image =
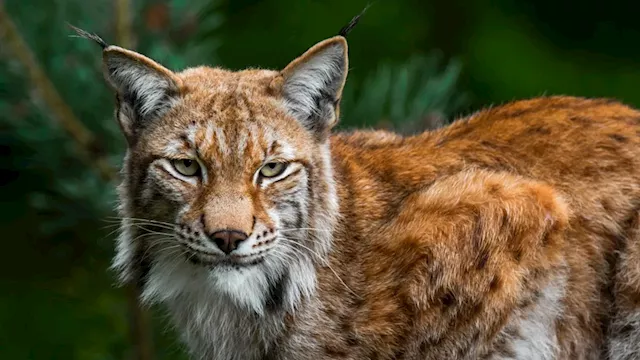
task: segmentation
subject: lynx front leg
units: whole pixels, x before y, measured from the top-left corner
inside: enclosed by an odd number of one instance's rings
[[[615,277],[614,292],[615,299],[614,314],[609,333],[609,354],[610,360],[631,360],[640,359],[640,221],[639,214],[636,214],[628,231],[623,250],[619,253],[619,259]]]
[[[476,170],[439,180],[426,190],[407,199],[405,207],[388,229],[388,238],[402,234],[403,241],[387,243],[389,250],[407,256],[396,261],[405,263],[399,266],[409,270],[404,273],[401,296],[405,296],[403,308],[410,308],[408,316],[413,322],[411,354],[405,353],[406,358],[439,359],[559,359],[556,320],[562,316],[562,301],[566,295],[568,269],[563,254],[568,212],[564,202],[552,188],[544,184],[517,176]]]

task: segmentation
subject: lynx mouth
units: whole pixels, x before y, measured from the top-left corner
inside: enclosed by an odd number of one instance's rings
[[[260,253],[251,255],[235,255],[215,257],[215,258],[210,255],[195,251],[193,249],[189,249],[183,253],[187,261],[194,265],[212,268],[233,268],[237,269],[251,267],[263,263],[265,260],[264,254]]]

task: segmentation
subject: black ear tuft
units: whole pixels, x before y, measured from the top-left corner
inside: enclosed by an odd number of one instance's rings
[[[369,4],[357,15],[346,25],[339,31],[339,35],[345,37],[347,36],[358,23],[360,19],[368,9],[371,5],[372,4]]]
[[[97,43],[103,49],[107,48],[109,46],[102,38],[95,34],[92,34],[86,31],[67,23],[67,27],[68,26],[76,32],[78,37],[80,37],[91,40]]]

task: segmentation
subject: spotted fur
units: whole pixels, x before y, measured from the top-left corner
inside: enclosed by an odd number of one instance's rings
[[[640,359],[640,112],[615,101],[552,97],[513,102],[457,120],[448,127],[407,138],[383,131],[329,134],[339,115],[339,103],[348,68],[345,38],[336,36],[317,45],[281,71],[251,70],[233,72],[218,68],[200,67],[174,73],[142,55],[112,46],[105,47],[105,75],[119,96],[118,119],[129,142],[120,189],[122,228],[113,265],[124,282],[138,282],[144,301],[164,303],[194,359]],[[232,252],[226,255],[211,237],[220,228],[248,235]],[[193,159],[201,168],[197,176],[184,176],[173,164],[175,159]],[[271,178],[260,175],[260,168],[273,161],[288,163],[281,174]]]

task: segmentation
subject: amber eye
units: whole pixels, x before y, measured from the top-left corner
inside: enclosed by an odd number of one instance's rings
[[[187,176],[193,176],[197,174],[200,168],[199,164],[195,160],[189,159],[181,159],[177,160],[173,160],[172,163],[176,171],[182,175]]]
[[[283,173],[284,170],[286,169],[287,165],[286,163],[278,162],[271,162],[273,163],[268,163],[263,166],[260,170],[260,175],[267,178],[275,177]]]

